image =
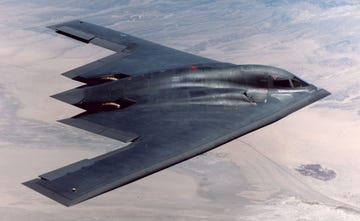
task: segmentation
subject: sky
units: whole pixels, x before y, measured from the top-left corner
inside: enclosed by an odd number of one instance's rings
[[[151,0],[107,1],[6,1],[0,0],[0,70],[1,75],[0,88],[0,180],[0,215],[6,220],[197,220],[360,220],[360,167],[359,158],[360,106],[360,43],[360,4],[353,1],[314,0],[244,1],[160,1]],[[82,159],[96,156],[122,146],[119,142],[60,124],[57,120],[73,116],[82,110],[53,99],[49,96],[82,84],[62,77],[62,73],[113,53],[97,46],[84,44],[53,33],[47,26],[74,19],[80,19],[127,33],[185,51],[217,60],[240,64],[265,64],[283,68],[310,82],[331,92],[331,96],[291,115],[283,120],[242,137],[205,154],[124,187],[115,190],[71,208],[66,208],[25,187],[21,183],[46,172]],[[301,175],[296,170],[301,164],[317,164],[336,172],[336,178],[324,181]]]

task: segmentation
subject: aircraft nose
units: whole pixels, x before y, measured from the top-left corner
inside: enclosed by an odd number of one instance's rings
[[[332,94],[330,92],[326,90],[321,88],[317,88],[316,90],[317,92],[321,98],[326,97]]]
[[[74,89],[73,89],[63,92],[53,95],[51,97],[69,104],[77,104],[84,100],[85,96],[85,89],[80,88],[76,88]]]
[[[316,86],[316,85],[311,84],[308,86],[307,87],[310,92],[319,92],[325,96],[331,95],[332,94],[328,91],[322,88]]]

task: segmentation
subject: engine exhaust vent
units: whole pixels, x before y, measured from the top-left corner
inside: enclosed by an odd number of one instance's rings
[[[94,103],[96,102],[88,103],[81,103],[74,105],[76,106],[85,110],[86,110],[87,113],[94,113],[106,111],[110,111],[127,108],[128,107],[136,103],[137,102],[127,99],[117,99],[119,100],[104,102],[100,102]]]

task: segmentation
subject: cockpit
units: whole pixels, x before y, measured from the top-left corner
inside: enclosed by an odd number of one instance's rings
[[[258,65],[240,65],[236,68],[238,69],[240,74],[238,75],[232,75],[236,78],[229,79],[233,82],[235,81],[241,84],[245,83],[253,87],[266,88],[271,89],[269,88],[280,89],[298,89],[310,86],[309,84],[297,77],[293,74],[285,70],[278,68],[270,66]]]

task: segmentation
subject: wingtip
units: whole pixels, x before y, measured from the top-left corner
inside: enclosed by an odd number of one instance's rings
[[[67,207],[70,207],[76,204],[78,204],[77,203],[70,200],[40,185],[39,182],[42,180],[38,178],[35,179],[31,180],[22,183],[22,185],[23,185],[45,196]]]
[[[57,24],[47,26],[45,27],[56,31],[57,29],[58,28],[65,25],[69,24],[78,23],[84,23],[84,21],[77,19],[73,20],[67,21],[66,22],[62,22]]]

